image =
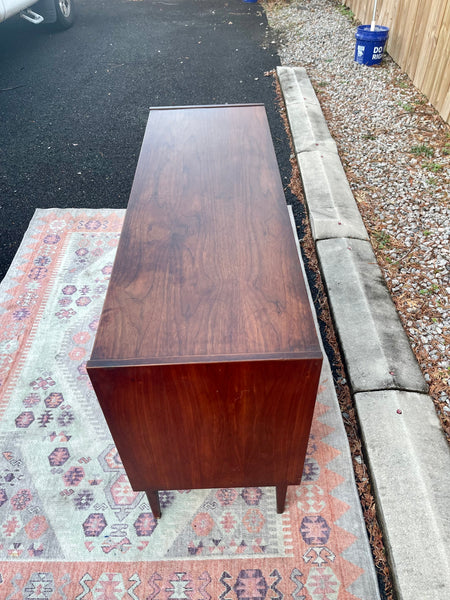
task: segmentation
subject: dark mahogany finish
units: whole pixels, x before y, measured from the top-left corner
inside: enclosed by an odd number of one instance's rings
[[[264,107],[259,105],[151,109],[108,291],[88,369],[90,377],[133,488],[147,493],[154,514],[160,514],[157,490],[276,485],[278,511],[283,511],[287,485],[300,482],[320,372],[322,357],[300,267]]]

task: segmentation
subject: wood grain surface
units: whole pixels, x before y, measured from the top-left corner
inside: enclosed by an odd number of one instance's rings
[[[215,356],[307,353],[319,351],[304,284],[299,273],[298,259],[264,106],[232,106],[151,111],[126,215],[116,259],[91,360],[141,360],[148,362],[160,359],[201,356],[212,360]]]

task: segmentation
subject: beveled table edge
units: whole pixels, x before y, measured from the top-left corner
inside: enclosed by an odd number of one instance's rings
[[[86,368],[128,367],[168,365],[210,364],[236,362],[247,362],[251,363],[255,362],[309,360],[323,360],[322,351],[318,348],[313,350],[305,350],[304,352],[286,353],[249,354],[207,355],[165,357],[139,358],[123,359],[91,359],[86,363]]]
[[[151,106],[149,109],[150,111],[165,110],[194,109],[204,109],[227,108],[237,108],[244,107],[261,106],[265,106],[264,103],[258,103],[249,103],[227,104],[205,105],[191,105],[169,106]]]

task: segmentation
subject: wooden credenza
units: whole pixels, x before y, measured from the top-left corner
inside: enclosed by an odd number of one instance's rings
[[[321,369],[322,358],[291,227],[265,111],[264,105],[228,105],[222,106],[151,109],[115,261],[93,349],[87,370],[134,491],[146,491],[154,515],[161,516],[157,490],[276,485],[278,511],[283,512],[287,485],[300,482]]]

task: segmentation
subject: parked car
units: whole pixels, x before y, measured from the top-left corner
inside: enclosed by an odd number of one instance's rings
[[[54,27],[60,29],[66,29],[72,26],[74,19],[74,9],[73,0],[0,0],[0,22],[1,22],[13,16],[17,15],[30,22],[37,25],[43,23],[50,24]]]

